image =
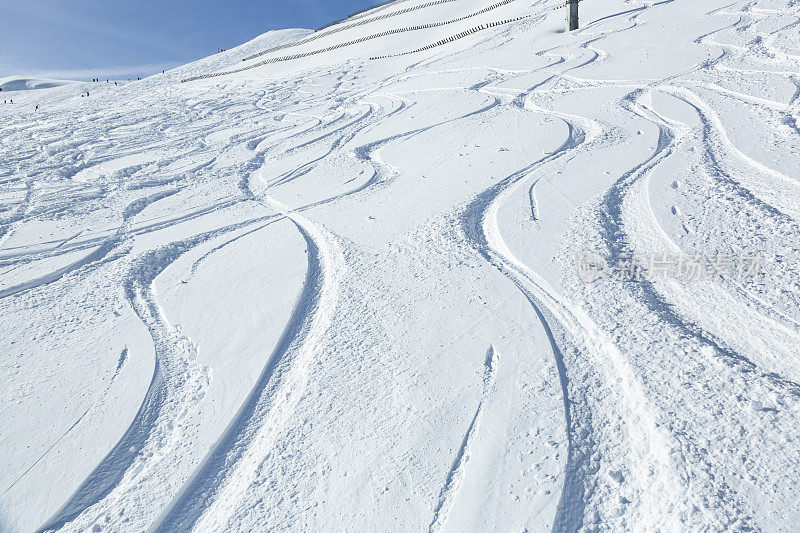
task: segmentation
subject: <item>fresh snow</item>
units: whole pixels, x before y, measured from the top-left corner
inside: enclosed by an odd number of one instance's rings
[[[120,85],[3,78],[0,82],[15,102],[0,109],[0,531],[354,531],[797,530],[800,506],[800,8],[794,0],[582,1],[580,30],[566,33],[560,0],[397,0],[319,31],[283,30],[149,79]],[[749,275],[697,280],[684,276],[586,282],[576,259],[586,254],[614,263],[629,257],[760,255],[765,264]]]

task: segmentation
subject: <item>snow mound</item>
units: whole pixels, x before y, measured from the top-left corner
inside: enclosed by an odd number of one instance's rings
[[[12,77],[0,78],[0,87],[3,92],[25,91],[32,90],[38,90],[64,86],[67,85],[77,84],[78,82],[70,80],[61,80],[34,78],[27,77],[11,76]]]

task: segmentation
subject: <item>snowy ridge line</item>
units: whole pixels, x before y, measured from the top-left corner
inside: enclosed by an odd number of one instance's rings
[[[436,42],[417,49],[396,54],[375,57],[371,57],[370,60],[375,60],[394,57],[398,57],[428,50],[455,41],[473,34],[487,29],[523,20],[531,17],[531,15],[525,15],[525,16],[484,24],[477,26]]]
[[[370,15],[384,10],[394,5],[404,4],[410,0],[387,0],[383,2],[376,5],[371,8],[358,11],[345,19],[346,20],[358,20],[365,17]]]
[[[344,18],[333,21],[318,28],[314,31],[321,31],[325,29],[344,22],[349,21],[359,20],[378,12],[382,11],[394,5],[401,4],[410,0],[387,0],[372,7],[360,10]]]
[[[303,45],[318,39],[343,31],[363,25],[397,16],[436,5],[453,2],[458,0],[433,0],[433,1],[398,11],[363,20],[327,31],[320,33],[316,33],[297,41],[262,51],[242,59],[242,61],[248,61],[257,58],[266,54]]]
[[[570,3],[566,3],[557,5],[544,9],[537,13],[490,23],[481,25],[470,29],[432,44],[410,51],[382,56],[370,57],[370,60],[375,60],[406,55],[423,51],[446,44],[486,29],[515,22],[529,18],[535,15],[539,15],[546,12],[561,9]],[[484,9],[480,12],[474,14],[479,14],[500,6],[495,5]]]
[[[267,59],[255,64],[233,70],[197,76],[181,80],[182,83],[222,76],[238,73],[265,65],[289,60],[298,59],[322,53],[357,44],[370,40],[391,35],[414,31],[439,27],[463,21],[480,15],[511,3],[518,0],[503,0],[492,5],[470,14],[450,20],[441,22],[389,30],[376,34],[374,34],[321,49],[297,54]],[[520,19],[510,19],[504,23],[512,22]],[[532,15],[527,15],[519,18],[529,18]]]

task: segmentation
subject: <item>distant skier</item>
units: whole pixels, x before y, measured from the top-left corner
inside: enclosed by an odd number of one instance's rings
[[[38,111],[39,107],[38,103],[35,107],[35,111],[39,112]]]

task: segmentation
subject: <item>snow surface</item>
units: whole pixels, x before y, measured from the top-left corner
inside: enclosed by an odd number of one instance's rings
[[[0,528],[4,531],[354,531],[795,530],[800,519],[800,127],[800,6],[793,0],[583,1],[580,31],[566,34],[560,1],[401,0],[314,34],[301,29],[272,32],[240,47],[125,86],[82,83],[14,93],[15,104],[0,107]],[[583,282],[575,258],[588,249],[612,261],[628,254],[762,254],[767,262],[755,277]]]
[[[0,78],[0,88],[3,92],[7,92],[31,90],[45,89],[67,85],[77,84],[78,82],[67,80],[59,80],[32,78],[28,78],[15,76]]]

